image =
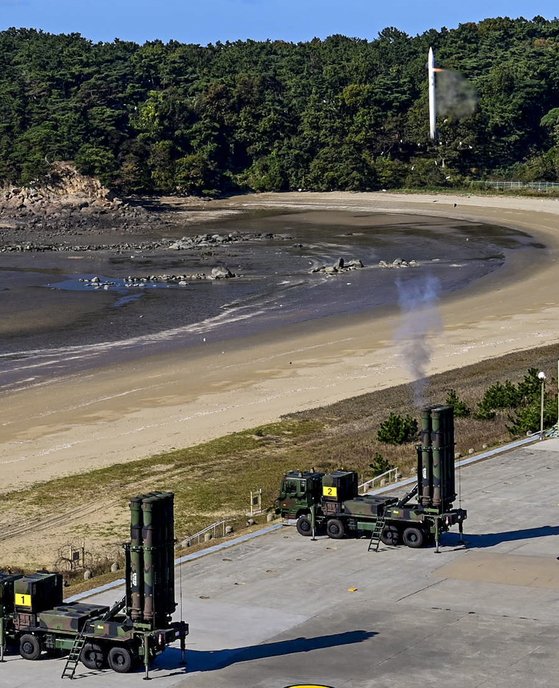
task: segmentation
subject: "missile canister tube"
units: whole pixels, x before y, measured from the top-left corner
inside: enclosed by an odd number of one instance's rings
[[[131,521],[131,541],[129,551],[130,570],[128,575],[130,594],[130,616],[133,621],[141,621],[143,617],[144,577],[143,572],[144,564],[143,560],[142,535],[142,510],[141,505],[142,501],[142,497],[136,497],[130,501]]]
[[[432,505],[436,508],[440,508],[442,503],[441,494],[441,454],[443,450],[442,444],[441,419],[441,409],[437,407],[431,409],[432,436],[432,464],[433,486],[433,494]]]
[[[452,407],[445,407],[444,420],[444,470],[442,484],[442,498],[445,508],[450,508],[456,497],[455,483],[454,442],[454,413]]]
[[[154,572],[153,568],[153,533],[152,508],[155,498],[150,496],[143,499],[142,503],[143,521],[143,529],[142,533],[143,539],[143,547],[144,569],[143,573],[144,595],[143,617],[146,623],[152,623],[154,616],[154,593],[153,576]]]
[[[431,439],[431,408],[425,408],[422,413],[421,420],[421,472],[418,476],[418,483],[421,482],[420,503],[424,506],[430,506],[432,503],[432,462]]]
[[[166,521],[167,525],[166,556],[166,586],[164,590],[166,594],[165,613],[171,615],[176,610],[175,594],[175,581],[174,558],[174,547],[175,543],[174,530],[174,495],[171,493],[167,493],[167,506]]]

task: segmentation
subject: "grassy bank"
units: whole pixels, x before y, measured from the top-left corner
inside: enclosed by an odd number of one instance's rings
[[[418,416],[409,384],[345,400],[330,406],[287,416],[276,423],[227,436],[205,444],[81,474],[61,478],[3,495],[2,523],[0,527],[0,567],[9,565],[24,552],[28,566],[52,566],[56,557],[55,546],[49,535],[56,530],[64,540],[83,538],[89,551],[98,553],[98,558],[128,538],[128,499],[135,494],[155,490],[172,490],[176,496],[176,534],[181,539],[224,517],[238,528],[245,525],[250,490],[262,488],[264,507],[272,507],[281,475],[289,469],[330,469],[342,467],[358,470],[363,480],[371,477],[370,463],[378,451],[406,475],[414,474],[416,458],[413,443],[400,446],[384,445],[377,440],[378,427],[392,411]],[[469,406],[475,407],[490,384],[503,380],[520,381],[529,367],[545,370],[549,381],[556,375],[559,344],[494,359],[431,377],[425,388],[425,403],[444,402],[449,389],[454,389]],[[456,450],[463,455],[513,439],[506,427],[508,413],[502,412],[491,422],[462,417],[456,420]],[[43,532],[40,548],[32,542],[31,535]]]

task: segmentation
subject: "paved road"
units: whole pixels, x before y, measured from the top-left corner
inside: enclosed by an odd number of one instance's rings
[[[299,536],[289,527],[181,566],[184,617],[191,625],[188,654],[189,674],[180,667],[180,652],[172,647],[163,655],[152,675],[157,685],[190,688],[281,688],[292,683],[323,683],[334,688],[381,688],[411,684],[465,688],[515,688],[555,686],[559,672],[559,491],[559,440],[550,440],[465,468],[461,472],[463,503],[470,515],[465,525],[467,548],[459,547],[457,535],[447,534],[442,553],[436,556],[432,550],[388,549],[368,554],[366,541],[317,539],[316,543]],[[0,668],[0,687],[64,686],[58,678],[63,664],[58,659],[30,663],[14,657]],[[137,686],[142,676],[87,671],[80,666],[81,686]],[[93,598],[99,602],[113,602],[121,593],[115,590]]]

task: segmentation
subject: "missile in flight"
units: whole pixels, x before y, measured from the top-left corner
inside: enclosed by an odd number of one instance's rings
[[[437,112],[436,89],[436,73],[445,71],[441,68],[435,66],[435,58],[433,48],[429,49],[427,68],[428,66],[429,90],[429,107],[430,129],[430,136],[431,140],[436,140],[437,136]]]
[[[437,135],[437,128],[436,121],[437,117],[436,100],[436,85],[435,58],[433,49],[431,46],[429,49],[427,68],[428,66],[429,94],[429,113],[430,135],[430,140],[435,140]]]

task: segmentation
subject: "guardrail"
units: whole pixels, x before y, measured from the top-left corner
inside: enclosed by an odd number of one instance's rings
[[[471,181],[472,186],[491,188],[499,190],[529,189],[538,191],[559,190],[559,183],[555,182],[545,182],[547,181],[535,182],[507,181]]]
[[[186,538],[180,542],[178,546],[181,548],[190,547],[203,542],[220,537],[224,537],[226,533],[226,521],[222,520],[214,523],[193,535]],[[210,537],[206,537],[208,533]]]
[[[383,486],[387,484],[395,483],[398,479],[399,473],[396,467],[388,470],[363,483],[358,486],[358,494],[362,495],[375,488],[378,486]]]

